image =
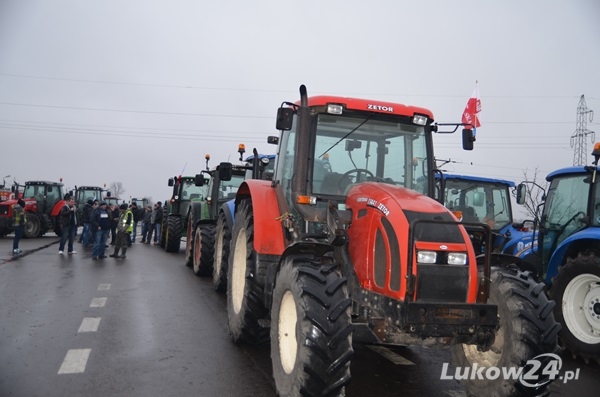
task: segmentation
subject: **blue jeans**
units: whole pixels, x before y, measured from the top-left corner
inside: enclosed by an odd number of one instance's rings
[[[89,223],[85,223],[83,224],[82,239],[82,243],[83,247],[87,247],[89,245],[90,241],[90,234],[91,224]]]
[[[73,243],[75,239],[77,231],[77,227],[76,225],[72,225],[70,226],[63,226],[59,248],[59,251],[64,251],[65,245],[66,244],[68,238],[68,252],[72,252],[73,250]]]
[[[137,235],[137,231],[138,221],[134,221],[133,224],[133,230],[131,234],[131,242],[135,242],[136,237]]]
[[[106,230],[97,230],[95,233],[95,241],[94,246],[92,252],[92,257],[98,257],[105,256],[105,246],[108,236],[110,232],[110,229]]]
[[[19,225],[21,226],[14,226],[14,233],[13,246],[13,250],[18,249],[19,247],[19,242],[22,237],[24,233],[24,225]]]
[[[142,236],[142,241],[146,241],[147,236],[150,225],[149,223],[142,223],[142,232],[141,230]]]

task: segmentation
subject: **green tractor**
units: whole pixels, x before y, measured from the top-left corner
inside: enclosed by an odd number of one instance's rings
[[[186,251],[185,261],[186,265],[193,268],[193,272],[198,276],[212,276],[216,227],[219,208],[229,200],[234,199],[238,188],[245,179],[247,171],[252,169],[252,166],[236,165],[226,162],[222,162],[212,170],[196,175],[196,185],[201,186],[205,183],[207,176],[211,176],[207,187],[208,195],[204,200],[191,203],[188,217]]]
[[[179,252],[181,239],[184,225],[188,225],[188,217],[190,213],[190,207],[193,202],[202,202],[208,197],[208,179],[205,179],[199,186],[195,184],[196,176],[176,176],[168,180],[168,186],[173,187],[172,196],[168,202],[166,212],[163,217],[162,230],[160,245],[164,248],[166,252]]]

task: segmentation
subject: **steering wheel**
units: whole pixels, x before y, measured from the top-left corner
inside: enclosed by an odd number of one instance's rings
[[[582,211],[579,211],[570,218],[560,229],[558,233],[558,235],[560,235],[564,232],[568,225],[576,219],[579,215],[583,215],[583,216],[587,215]]]
[[[342,182],[346,179],[350,179],[350,175],[355,174],[356,174],[356,178],[355,181],[358,181],[361,174],[364,174],[371,177],[372,178],[377,179],[374,175],[370,170],[366,169],[362,169],[356,168],[357,169],[352,169],[342,174],[338,182],[338,188],[342,191],[344,191],[347,186],[342,186]]]

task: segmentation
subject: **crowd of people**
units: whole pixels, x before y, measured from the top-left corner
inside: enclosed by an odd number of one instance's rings
[[[162,222],[164,214],[162,204],[159,200],[154,206],[147,205],[143,208],[138,208],[137,203],[116,205],[109,205],[104,201],[89,199],[82,210],[82,220],[83,228],[79,240],[84,249],[91,249],[93,260],[108,258],[105,251],[110,245],[114,246],[114,252],[108,256],[122,259],[126,258],[127,249],[136,241],[138,225],[141,221],[141,243],[148,244],[152,242],[156,245],[160,244]],[[77,217],[77,210],[74,197],[67,195],[63,206],[58,217],[58,221],[61,225],[61,237],[58,254],[64,256],[65,246],[68,255],[78,254],[74,247],[79,223]],[[26,222],[25,213],[25,203],[20,199],[13,207],[13,222],[15,234],[13,241],[13,255],[18,255],[22,253],[19,243],[23,235]]]

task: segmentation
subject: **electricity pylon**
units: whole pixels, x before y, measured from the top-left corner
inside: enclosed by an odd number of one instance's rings
[[[571,137],[571,147],[574,147],[573,166],[580,166],[586,164],[586,159],[590,157],[587,152],[587,143],[585,137],[590,134],[592,144],[595,140],[595,132],[587,130],[587,121],[584,115],[589,114],[589,121],[593,121],[593,110],[588,109],[585,100],[584,95],[581,96],[577,110],[577,125],[576,130]]]

